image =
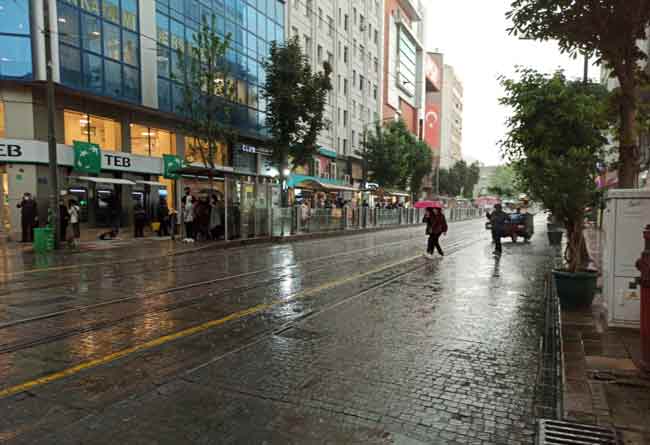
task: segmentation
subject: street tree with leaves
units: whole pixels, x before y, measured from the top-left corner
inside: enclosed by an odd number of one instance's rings
[[[263,64],[266,74],[266,78],[263,96],[267,103],[267,112],[266,125],[271,136],[270,145],[273,151],[274,160],[280,165],[280,174],[283,181],[291,159],[293,167],[308,164],[317,152],[317,138],[319,133],[329,125],[324,116],[328,93],[332,90],[331,77],[332,67],[325,61],[322,71],[313,73],[309,59],[302,51],[298,38],[295,37],[284,43],[272,42],[268,59]]]
[[[607,109],[607,92],[602,85],[577,82],[569,82],[561,72],[548,76],[529,69],[519,69],[519,79],[501,79],[506,94],[499,102],[511,108],[514,114],[507,121],[508,132],[505,140],[501,143],[504,156],[513,166],[523,188],[532,200],[540,203],[562,222],[567,230],[568,242],[565,258],[570,272],[575,272],[582,267],[586,252],[583,231],[585,208],[593,204],[596,197],[595,178],[597,174],[596,165],[602,160],[603,148],[607,141],[604,134],[609,124]]]
[[[648,75],[641,70],[641,63],[648,58],[638,45],[638,41],[646,39],[646,32],[650,24],[650,0],[516,0],[511,3],[511,9],[506,16],[514,23],[508,32],[521,37],[542,40],[556,40],[561,50],[574,56],[583,53],[594,55],[611,71],[620,84],[621,92],[618,98],[618,108],[620,116],[619,135],[619,186],[626,188],[637,186],[640,156],[637,135],[638,88],[640,83]]]
[[[476,162],[468,166],[465,160],[457,161],[450,169],[440,169],[439,174],[439,189],[441,194],[454,197],[461,196],[468,199],[472,197],[474,189],[480,178],[480,165]]]
[[[377,125],[375,132],[367,135],[364,147],[358,152],[368,164],[369,178],[383,188],[393,188],[410,189],[413,194],[419,194],[424,177],[431,173],[433,160],[430,148],[427,144],[419,140],[409,131],[404,122],[400,120],[382,127]]]
[[[495,168],[494,172],[489,181],[487,188],[487,193],[498,196],[502,198],[516,198],[520,193],[517,183],[517,177],[512,165],[502,165]]]
[[[223,150],[222,146],[230,147],[238,138],[237,128],[233,125],[232,112],[237,99],[235,85],[226,56],[226,52],[230,46],[230,35],[223,39],[217,34],[216,18],[213,14],[209,21],[205,16],[200,28],[186,48],[176,48],[179,62],[178,70],[180,74],[178,80],[183,82],[183,100],[179,107],[179,111],[184,117],[184,129],[191,138],[191,142],[187,148],[186,157],[188,161],[199,161],[211,172],[217,165],[226,163],[225,157],[228,150]]]

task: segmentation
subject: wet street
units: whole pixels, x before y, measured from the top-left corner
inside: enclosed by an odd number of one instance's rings
[[[432,261],[422,257],[425,240],[422,227],[272,245],[260,245],[221,250],[205,248],[175,256],[153,248],[114,250],[52,261],[39,269],[6,261],[0,289],[0,442],[34,444],[411,444],[530,444],[534,438],[533,399],[539,363],[539,340],[544,328],[544,275],[553,259],[538,215],[537,233],[530,244],[504,242],[504,256],[495,258],[483,220],[452,223],[442,242],[446,256]]]

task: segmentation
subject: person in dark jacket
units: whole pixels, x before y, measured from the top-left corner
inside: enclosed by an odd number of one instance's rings
[[[30,193],[26,192],[23,198],[17,206],[21,211],[22,243],[28,243],[33,242],[33,229],[35,228],[38,216],[38,211],[36,202],[32,197]]]
[[[496,204],[494,207],[494,211],[487,215],[490,221],[493,241],[495,245],[495,253],[499,254],[502,252],[501,237],[504,233],[506,221],[508,220],[508,215],[504,212],[503,212],[501,204]]]
[[[70,220],[70,215],[63,199],[59,200],[60,236],[60,240],[64,242],[67,241],[67,228],[69,224]]]
[[[146,212],[142,205],[139,202],[134,209],[134,224],[135,230],[134,237],[138,238],[139,237],[144,237],[144,227],[146,224],[147,217]]]
[[[426,230],[426,234],[429,236],[427,246],[427,251],[425,255],[428,258],[433,258],[434,248],[442,257],[444,254],[439,243],[440,236],[447,233],[448,227],[445,216],[440,208],[428,208],[423,221],[427,225]]]
[[[158,208],[157,215],[160,226],[159,225],[158,235],[159,237],[169,236],[169,209],[167,203],[165,199],[160,199]]]

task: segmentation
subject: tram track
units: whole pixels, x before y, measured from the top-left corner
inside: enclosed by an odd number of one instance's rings
[[[126,271],[112,273],[109,271],[98,277],[84,280],[88,283],[98,282],[107,279],[122,278],[144,274],[151,272],[159,272],[173,270],[191,270],[195,267],[212,263],[216,259],[231,256],[250,250],[251,246],[225,249],[212,249],[208,246],[204,246],[193,252],[183,252],[183,255],[166,255],[154,258],[140,258],[111,262],[99,262],[95,264],[86,264],[74,266],[60,272],[56,268],[30,272],[34,273],[43,273],[54,272],[69,279],[77,276],[81,269],[108,267],[115,270],[124,265],[131,265],[139,262],[138,267],[131,267]],[[11,289],[0,289],[0,297],[10,295],[17,292],[24,292],[48,289],[55,287],[70,287],[69,281],[62,280],[53,283],[50,276],[38,278],[31,275],[27,275],[22,278],[5,282],[4,286],[38,282],[44,283],[33,286]],[[189,255],[198,255],[202,260],[184,264],[178,264],[176,258],[185,258]],[[271,251],[284,248],[286,245],[268,244],[255,247]],[[353,234],[345,239],[352,242],[361,240],[368,234]],[[332,242],[331,239],[307,240],[310,245],[315,245]],[[384,245],[390,245],[405,241],[402,239],[394,242],[384,243],[367,248],[370,249]],[[401,228],[398,233],[412,231],[416,226]],[[397,233],[391,232],[388,237],[395,237]],[[411,235],[408,239],[415,239],[416,235]],[[19,275],[24,272],[14,272]]]
[[[26,318],[0,323],[0,330],[20,324],[47,319],[75,312],[81,312],[130,301],[154,297],[166,294],[231,280],[245,278],[276,270],[283,270],[294,269],[303,265],[364,253],[406,243],[423,242],[419,236],[411,236],[406,239],[401,239],[358,249],[296,261],[286,265],[279,265],[242,273],[229,275],[182,285],[150,290],[127,297],[110,300],[89,305],[80,306]],[[209,264],[211,260],[207,260],[187,265],[183,265],[178,268],[191,268],[205,264]],[[57,287],[51,284],[47,288]],[[142,272],[131,272],[136,275]]]
[[[88,323],[77,328],[65,330],[52,334],[17,343],[0,345],[0,354],[14,353],[80,335],[112,328],[129,321],[162,313],[187,308],[205,302],[210,298],[218,299],[256,290],[287,279],[292,278],[293,272],[257,282],[253,284],[233,288],[220,293],[203,292],[199,295],[182,300],[162,305],[154,309],[132,312],[120,317]],[[18,320],[9,325],[0,326],[0,330],[8,328],[12,326],[49,319],[72,312],[86,311],[100,306],[95,305],[86,307],[74,308],[66,312],[61,312],[45,314],[37,319]],[[310,274],[314,274],[330,268],[336,269],[347,263],[358,261],[355,257],[341,262],[334,262],[322,267],[306,271],[300,271],[297,277],[301,276],[306,277]],[[478,237],[474,239],[462,239],[447,246],[448,253],[452,254],[484,238]],[[205,287],[225,279],[224,278],[201,283],[194,283],[176,288],[175,292],[198,287]],[[164,292],[146,297],[138,296],[98,304],[102,306],[113,305],[139,298],[153,298],[170,292]],[[379,248],[382,246],[376,246],[372,248],[361,249],[346,253],[349,255]],[[409,244],[416,240],[408,239],[400,242]],[[310,260],[310,263],[321,259],[316,258]],[[308,288],[299,292],[309,292]],[[250,272],[252,273],[260,273],[265,271]],[[293,268],[297,267],[301,264],[295,264]],[[417,267],[424,267],[426,263]],[[288,303],[291,298],[286,298]]]

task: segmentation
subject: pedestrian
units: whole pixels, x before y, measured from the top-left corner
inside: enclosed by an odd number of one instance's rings
[[[184,207],[188,198],[191,202],[193,199],[193,197],[191,193],[191,188],[189,187],[185,187],[184,190],[184,195],[181,200],[181,201]]]
[[[434,248],[438,252],[440,256],[444,256],[444,254],[439,243],[440,236],[448,232],[448,227],[445,216],[440,208],[427,208],[423,222],[426,223],[426,233],[428,236],[427,251],[425,255],[428,258],[433,258]]]
[[[17,208],[21,209],[21,217],[22,239],[22,243],[29,243],[33,242],[33,230],[36,226],[38,218],[37,204],[29,192],[25,192],[23,198],[19,204],[17,204]]]
[[[146,211],[140,203],[137,203],[134,208],[134,237],[137,238],[144,237],[144,227],[146,224],[147,218]]]
[[[502,204],[495,204],[493,213],[488,213],[488,218],[491,224],[491,229],[493,241],[495,245],[495,254],[501,254],[502,252],[501,238],[504,232],[506,223],[508,216],[502,209]]]
[[[80,240],[80,208],[76,200],[73,199],[68,202],[68,212],[70,219],[70,223],[72,227],[73,231],[73,245],[78,247]]]
[[[67,241],[67,230],[70,220],[70,215],[66,206],[63,199],[59,199],[59,204],[60,238],[60,240],[64,242]]]
[[[157,217],[160,225],[158,231],[158,236],[161,237],[165,236],[169,236],[169,209],[167,203],[165,199],[161,199],[158,206]]]
[[[183,223],[184,221],[186,235],[185,240],[187,242],[194,242],[194,233],[193,229],[194,217],[194,210],[193,206],[194,204],[195,198],[190,195],[186,195],[183,199],[184,199],[183,212]]]
[[[212,194],[210,198],[209,221],[209,228],[210,238],[213,240],[217,240],[219,237],[222,223],[221,218],[221,210],[219,204],[219,200],[216,194]]]

